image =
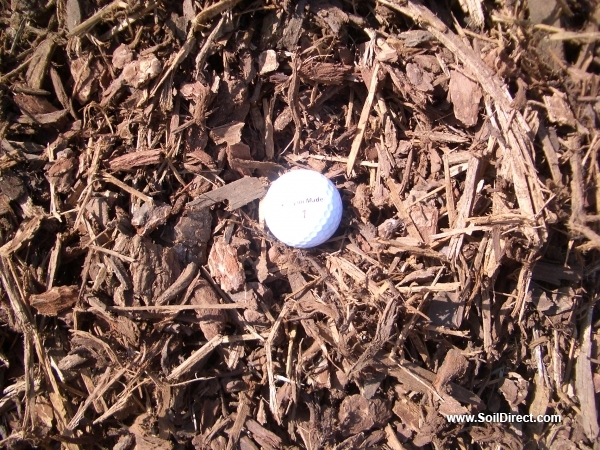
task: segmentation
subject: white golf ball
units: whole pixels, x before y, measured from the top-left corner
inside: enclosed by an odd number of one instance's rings
[[[308,248],[316,246],[328,240],[334,233],[340,224],[342,213],[342,203],[338,190],[332,182],[321,174],[315,171],[302,169],[288,172],[272,183],[262,204],[264,218],[271,232],[281,241],[290,246],[300,248]]]

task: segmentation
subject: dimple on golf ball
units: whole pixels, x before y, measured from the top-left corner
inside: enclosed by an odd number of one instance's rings
[[[275,237],[287,245],[298,248],[309,248],[319,245],[329,239],[337,229],[340,223],[342,214],[342,203],[338,190],[330,180],[316,171],[302,169],[288,172],[272,183],[262,204],[264,218],[268,227]]]

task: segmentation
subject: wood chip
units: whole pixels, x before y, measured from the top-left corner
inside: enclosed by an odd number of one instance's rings
[[[277,59],[277,53],[273,50],[266,50],[259,55],[258,62],[258,68],[261,75],[269,73],[275,71],[279,66]]]
[[[187,204],[185,208],[206,208],[223,201],[228,200],[228,209],[232,211],[241,207],[256,199],[263,197],[266,192],[265,186],[258,178],[246,177],[202,195]]]
[[[242,122],[234,122],[214,128],[210,131],[210,135],[211,139],[216,143],[214,144],[220,145],[225,143],[230,146],[237,144],[241,142],[241,136],[242,130],[245,124]]]
[[[161,162],[163,158],[163,154],[161,150],[143,150],[112,158],[108,163],[109,168],[113,171],[130,170],[136,167],[138,167],[157,164]]]
[[[361,113],[357,128],[357,133],[352,143],[350,154],[348,158],[346,175],[350,176],[358,154],[360,147],[362,143],[367,123],[371,110],[373,102],[378,86],[378,76],[380,68],[380,64],[376,63],[374,67],[369,88],[368,94]]]
[[[56,46],[55,38],[51,36],[46,39],[35,49],[26,74],[26,78],[28,86],[34,89],[41,89],[46,75],[47,73],[49,64]]]
[[[237,255],[237,249],[234,245],[229,244],[222,238],[215,240],[208,257],[208,266],[212,276],[218,281],[224,291],[230,293],[238,291],[243,287],[245,280],[245,273]]]
[[[76,302],[78,298],[78,286],[56,286],[44,293],[30,296],[30,304],[41,314],[48,316],[55,316],[60,312],[73,306]]]
[[[43,224],[44,218],[43,216],[36,216],[29,221],[23,223],[15,235],[13,239],[8,242],[0,248],[0,255],[4,256],[8,256],[12,253],[19,250],[24,245],[30,241],[39,230]]]
[[[481,89],[478,84],[474,82],[459,71],[452,71],[450,80],[449,91],[450,98],[453,104],[455,117],[468,127],[477,125],[479,116],[479,108],[482,96]]]
[[[548,117],[551,122],[561,125],[567,125],[572,127],[576,127],[576,120],[570,107],[566,101],[563,95],[555,91],[551,96],[547,95],[543,97],[544,103],[548,113]]]
[[[580,352],[576,364],[576,390],[581,402],[581,419],[584,432],[590,441],[596,438],[600,432],[598,424],[598,418],[597,411],[594,400],[594,391],[591,367],[589,359],[591,352],[591,325],[593,310],[593,306],[589,306],[582,327],[580,336],[582,340]]]

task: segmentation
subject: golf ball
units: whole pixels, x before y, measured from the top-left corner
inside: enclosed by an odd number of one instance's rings
[[[288,172],[272,183],[262,204],[264,218],[270,230],[277,239],[290,246],[300,248],[309,248],[319,245],[329,239],[337,229],[340,223],[342,214],[342,203],[338,190],[330,180],[316,171],[300,169]]]

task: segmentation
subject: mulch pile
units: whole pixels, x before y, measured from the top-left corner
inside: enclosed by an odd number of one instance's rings
[[[2,1],[0,24],[0,440],[4,448],[231,449],[593,448],[599,435],[596,393],[600,392],[600,325],[593,311],[600,294],[600,136],[596,130],[600,106],[600,7],[593,0],[463,1],[380,0],[363,2],[331,0],[137,2],[94,0]],[[315,249],[297,250],[279,243],[264,224],[258,206],[272,180],[298,167],[319,171],[336,183],[345,206],[341,226],[332,239]],[[560,423],[449,423],[447,414],[560,414]]]

